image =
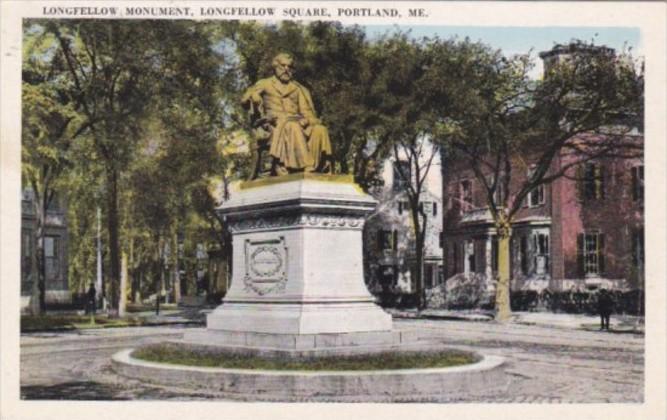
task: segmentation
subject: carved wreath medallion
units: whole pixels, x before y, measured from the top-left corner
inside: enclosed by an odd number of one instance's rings
[[[245,240],[245,270],[244,283],[246,291],[252,291],[260,295],[264,295],[270,293],[280,293],[284,291],[287,280],[286,270],[287,260],[287,248],[285,245],[284,237],[278,237],[280,238],[257,241]]]

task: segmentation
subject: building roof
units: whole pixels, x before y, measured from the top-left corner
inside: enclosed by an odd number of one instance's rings
[[[588,45],[576,43],[571,43],[566,45],[560,44],[556,44],[551,50],[538,53],[541,59],[548,58],[552,56],[569,54],[580,53],[587,53],[591,54],[595,53],[599,54],[604,52],[614,54],[614,49],[604,46],[598,46]]]

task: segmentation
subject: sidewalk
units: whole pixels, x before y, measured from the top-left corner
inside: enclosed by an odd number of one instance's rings
[[[599,330],[600,320],[597,315],[574,314],[543,312],[513,312],[512,317],[512,322],[521,325],[531,325],[554,328],[594,331]],[[472,310],[451,310],[429,309],[419,312],[413,309],[404,310],[390,309],[384,309],[395,318],[456,320],[474,322],[491,322],[494,320],[492,311]],[[631,333],[644,334],[644,323],[643,318],[631,315],[612,315],[610,322],[610,333]]]
[[[210,312],[212,308],[200,308],[181,307],[161,310],[159,315],[156,315],[154,310],[148,310],[137,312],[128,312],[124,318],[107,318],[106,313],[98,312],[96,317],[98,322],[92,325],[88,320],[89,315],[75,314],[68,312],[51,311],[42,317],[28,317],[26,325],[22,325],[22,334],[33,334],[67,332],[75,332],[128,328],[152,327],[167,326],[201,326],[205,325],[206,314]]]

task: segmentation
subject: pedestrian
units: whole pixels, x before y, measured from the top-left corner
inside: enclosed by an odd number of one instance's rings
[[[86,297],[87,297],[86,302],[86,313],[91,314],[95,315],[96,309],[96,290],[94,284],[95,283],[90,283],[89,289],[88,289]]]
[[[612,312],[613,306],[613,301],[611,296],[609,292],[605,289],[601,289],[599,292],[597,305],[601,323],[600,330],[605,330],[609,331],[610,316]]]

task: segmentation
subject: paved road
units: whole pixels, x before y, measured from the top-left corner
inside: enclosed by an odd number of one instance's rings
[[[444,402],[538,402],[542,403],[601,402],[643,402],[644,360],[644,339],[639,335],[605,333],[520,325],[500,325],[492,323],[432,320],[395,320],[395,328],[410,330],[418,329],[427,340],[504,356],[508,359],[506,371],[511,381],[507,390],[487,391],[454,399],[444,395],[437,401]],[[181,337],[184,330],[172,327],[152,327],[89,331],[79,335],[73,333],[25,335],[21,339],[21,394],[23,399],[75,399],[79,400],[100,399],[176,399],[180,400],[219,399],[217,395],[172,388],[152,386],[116,376],[110,368],[110,356],[120,349]]]
[[[433,339],[459,347],[480,350],[485,353],[507,357],[506,373],[511,376],[511,383],[506,391],[467,397],[461,401],[508,402],[554,402],[573,403],[596,402],[643,402],[644,362],[644,337],[632,334],[620,334],[531,326],[449,321],[432,321],[416,320],[397,323],[400,328],[418,328]]]

